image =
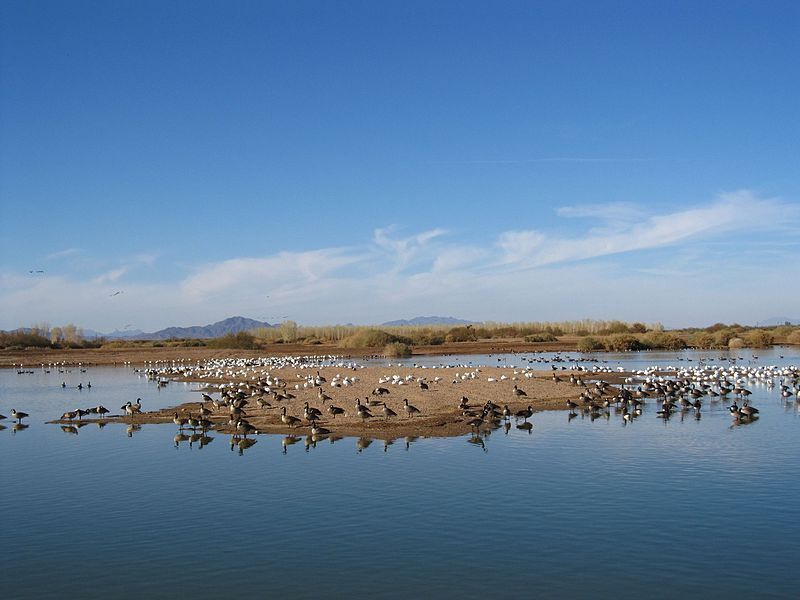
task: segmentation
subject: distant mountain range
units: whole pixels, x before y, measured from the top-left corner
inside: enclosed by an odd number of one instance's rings
[[[431,325],[462,325],[473,324],[476,322],[451,317],[431,316],[420,316],[407,320],[403,319],[381,323],[384,326],[408,326]]]
[[[279,326],[240,316],[234,316],[212,324],[203,326],[177,327],[170,327],[149,333],[138,329],[132,330],[117,330],[110,333],[103,333],[88,329],[84,330],[84,337],[88,339],[96,338],[137,340],[135,339],[161,340],[176,338],[208,339],[250,330],[257,328],[273,328]],[[467,325],[475,322],[451,317],[433,316],[419,316],[412,319],[406,319],[384,322],[381,326],[456,325]]]
[[[251,330],[257,328],[272,328],[277,326],[267,322],[263,322],[239,316],[234,316],[212,324],[203,326],[177,327],[170,327],[150,333],[139,330],[131,330],[117,331],[105,334],[90,330],[84,330],[84,337],[89,338],[103,337],[107,339],[136,339],[159,340],[174,338],[184,338],[207,339]]]

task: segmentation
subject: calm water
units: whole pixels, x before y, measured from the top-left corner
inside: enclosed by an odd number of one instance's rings
[[[101,403],[113,409],[140,396],[146,410],[197,398],[192,385],[172,383],[162,390],[124,368],[91,368],[86,372],[23,375],[0,370],[0,413],[8,416],[12,407],[30,413],[28,430],[0,430],[0,594],[3,598],[176,596],[223,597],[235,594],[347,597],[598,597],[796,597],[799,588],[800,524],[795,514],[800,482],[799,404],[761,385],[749,385],[762,418],[752,424],[733,426],[724,402],[704,406],[701,419],[673,417],[667,424],[655,417],[655,405],[626,427],[619,417],[569,420],[566,412],[537,413],[533,432],[496,430],[479,445],[464,438],[372,441],[349,438],[307,446],[304,439],[285,445],[283,436],[258,436],[257,444],[241,452],[222,434],[206,445],[174,442],[174,425],[152,425],[130,432],[125,424],[85,425],[75,435],[43,422],[67,410]],[[761,364],[800,363],[798,352],[785,349]],[[94,387],[80,392],[72,387],[81,381]],[[620,355],[620,361],[641,359],[639,355]],[[687,356],[671,353],[665,362]]]

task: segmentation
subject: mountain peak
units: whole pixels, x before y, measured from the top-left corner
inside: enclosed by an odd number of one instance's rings
[[[382,326],[396,326],[394,327],[405,326],[434,325],[461,325],[474,324],[474,321],[465,320],[452,317],[432,316],[418,316],[408,320],[404,319],[386,322],[382,323]]]

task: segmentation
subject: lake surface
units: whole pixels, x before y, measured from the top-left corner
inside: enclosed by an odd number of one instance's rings
[[[254,446],[241,450],[228,436],[211,433],[212,441],[175,441],[175,425],[146,425],[135,431],[122,424],[86,425],[73,434],[43,422],[74,408],[104,404],[114,412],[127,401],[142,397],[144,411],[196,399],[195,384],[172,383],[161,390],[128,368],[92,367],[85,371],[22,374],[0,369],[0,413],[10,416],[11,407],[30,413],[27,429],[14,431],[9,418],[0,434],[0,594],[3,598],[224,597],[235,594],[346,597],[616,597],[795,598],[800,587],[800,523],[796,515],[800,478],[800,410],[795,399],[781,399],[777,386],[751,383],[751,404],[761,409],[759,421],[734,426],[725,401],[705,403],[699,421],[692,413],[662,421],[651,401],[641,417],[625,426],[618,415],[593,420],[557,411],[534,414],[532,431],[498,429],[476,443],[473,437],[400,439],[391,444],[355,438],[309,443],[301,436],[259,435]],[[674,363],[687,367],[688,353],[596,355],[613,367]],[[740,364],[800,364],[800,352],[786,348],[753,355],[742,350]],[[523,367],[518,355],[499,357]],[[73,386],[90,381],[93,388],[79,391]],[[481,364],[496,364],[497,354]]]

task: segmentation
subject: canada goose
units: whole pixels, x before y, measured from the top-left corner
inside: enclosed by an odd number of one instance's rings
[[[372,391],[372,395],[381,395],[388,394],[391,392],[387,388],[379,387],[377,388],[376,388]]]
[[[318,390],[318,398],[324,405],[326,401],[331,400],[333,399],[328,395],[326,394],[322,391],[322,388],[317,388]]]
[[[67,420],[71,421],[76,418],[78,412],[74,411],[70,411],[72,412],[66,412],[62,414],[61,419],[62,420]]]
[[[333,405],[328,406],[328,411],[332,416],[335,420],[336,415],[339,414],[344,414],[345,410],[343,408]]]
[[[363,420],[373,417],[368,407],[362,404],[361,403],[358,397],[355,402],[356,406],[356,414]]]
[[[201,393],[204,402],[214,403],[212,402],[214,402],[213,398],[209,395],[205,393]]]
[[[397,413],[387,406],[384,401],[383,406],[383,413],[385,417],[387,420],[391,417],[396,417]]]
[[[739,414],[740,414],[746,417],[752,417],[759,413],[759,411],[757,408],[747,405],[749,404],[745,401],[743,405],[739,410]]]
[[[187,420],[187,424],[191,429],[196,430],[199,425],[199,420],[190,414]]]
[[[420,410],[414,406],[409,404],[407,399],[404,399],[404,408],[409,418],[412,417],[416,412],[416,414],[420,413]]]
[[[419,381],[419,386],[421,390],[428,390],[429,388],[429,387],[425,382],[421,381]]]
[[[513,387],[513,394],[519,397],[526,396],[527,396],[527,393],[519,388],[518,388],[516,384]]]
[[[308,421],[313,421],[317,420],[321,418],[322,414],[320,410],[314,407],[310,407],[308,402],[305,402],[304,407],[304,418]]]
[[[246,437],[249,434],[258,434],[258,430],[253,426],[249,423],[245,421],[239,420],[236,424],[236,429]]]
[[[103,417],[111,411],[102,405],[98,405],[94,410],[95,413],[100,415],[102,419],[102,417]]]
[[[311,432],[312,436],[321,436],[331,434],[330,430],[320,426],[318,424],[314,423],[311,428]]]
[[[518,418],[523,418],[527,423],[527,419],[531,417],[533,413],[532,406],[529,404],[527,408],[516,412],[515,415]]]
[[[471,419],[466,423],[471,426],[469,427],[475,431],[479,431],[480,427],[485,423],[484,419],[480,417],[475,418]]]
[[[187,424],[187,419],[179,417],[177,412],[174,413],[173,422],[174,424],[178,425],[180,430],[182,430]]]
[[[205,418],[202,417],[197,420],[197,424],[199,428],[203,431],[205,431],[213,427],[213,422]]]
[[[29,416],[28,413],[23,412],[12,409],[11,411],[11,415],[12,419],[17,420],[20,424],[22,420],[23,419]]]
[[[298,418],[287,414],[285,405],[282,409],[282,413],[281,418],[282,423],[291,427],[295,427],[301,420]]]
[[[512,414],[512,412],[506,403],[503,408],[502,413],[503,418],[507,420],[509,419]]]

